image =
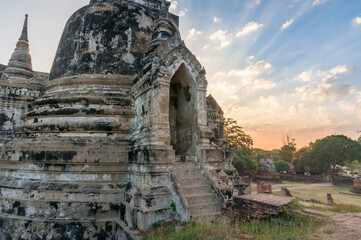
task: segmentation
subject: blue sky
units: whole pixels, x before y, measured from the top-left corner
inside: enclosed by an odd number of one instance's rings
[[[361,43],[361,1],[357,0],[172,0],[171,11],[180,15],[180,29],[186,44],[207,70],[208,92],[213,95],[224,109],[226,116],[236,119],[253,138],[256,147],[271,149],[282,146],[282,138],[289,134],[296,139],[297,146],[301,147],[314,140],[332,134],[344,134],[355,139],[359,136],[361,116]],[[71,14],[90,0],[20,0],[14,1],[0,0],[0,26],[2,32],[0,40],[0,63],[6,64],[20,35],[24,13],[30,13],[29,23],[30,49],[35,70],[49,71],[64,25]]]

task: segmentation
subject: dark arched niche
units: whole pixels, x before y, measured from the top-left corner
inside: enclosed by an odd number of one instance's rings
[[[184,64],[182,64],[174,75],[171,80],[170,87],[169,116],[169,120],[171,136],[171,144],[175,150],[176,155],[187,156],[196,156],[196,145],[198,140],[197,111],[197,86],[193,78]]]

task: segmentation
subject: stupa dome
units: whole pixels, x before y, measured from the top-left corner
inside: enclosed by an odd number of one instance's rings
[[[53,64],[50,75],[50,80],[65,77],[87,74],[110,74],[133,75],[138,74],[144,66],[143,59],[149,47],[157,20],[159,19],[159,13],[160,1],[145,1],[141,4],[136,1],[110,0],[92,0],[90,4],[80,9],[71,16],[67,23],[63,32]],[[178,31],[176,26],[178,18],[171,14],[170,18],[174,23],[174,31]]]

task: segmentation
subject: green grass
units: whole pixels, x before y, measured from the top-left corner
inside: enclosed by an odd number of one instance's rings
[[[329,221],[325,218],[319,218],[308,216],[303,215],[298,213],[289,213],[281,218],[273,218],[265,222],[253,222],[246,225],[242,227],[243,231],[255,237],[255,239],[298,239],[307,237],[316,231],[324,224]]]
[[[339,192],[349,191],[350,187],[346,186],[332,186],[328,187],[316,187],[312,188],[296,189],[290,190],[291,194],[295,197],[297,197],[306,200],[314,199],[326,204],[327,202],[327,193],[331,193],[335,203],[338,204],[350,204],[357,205],[361,207],[361,197],[359,196],[350,195],[346,194],[342,194]]]
[[[349,204],[341,204],[339,205],[335,205],[328,209],[330,211],[342,213],[347,213],[351,212],[352,213],[356,213],[361,212],[361,206]]]
[[[145,233],[143,236],[145,240],[212,240],[235,239],[242,239],[242,234],[248,234],[259,240],[268,239],[275,239],[280,240],[285,239],[289,240],[304,238],[315,232],[324,224],[329,221],[325,218],[318,218],[296,213],[291,210],[279,217],[269,219],[264,221],[244,222],[225,223],[224,221],[216,221],[211,223],[203,224],[192,222],[182,224],[180,223],[164,224]],[[291,205],[291,209],[301,208],[301,206],[296,200]]]

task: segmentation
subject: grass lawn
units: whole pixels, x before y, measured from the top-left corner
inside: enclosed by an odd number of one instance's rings
[[[292,195],[299,198],[306,200],[314,199],[315,200],[320,201],[323,203],[327,203],[327,195],[328,193],[332,194],[333,199],[336,204],[351,204],[361,206],[361,196],[357,196],[345,194],[341,194],[340,192],[349,191],[350,187],[337,186],[334,186],[330,187],[320,187],[310,188],[296,189],[290,190]]]

